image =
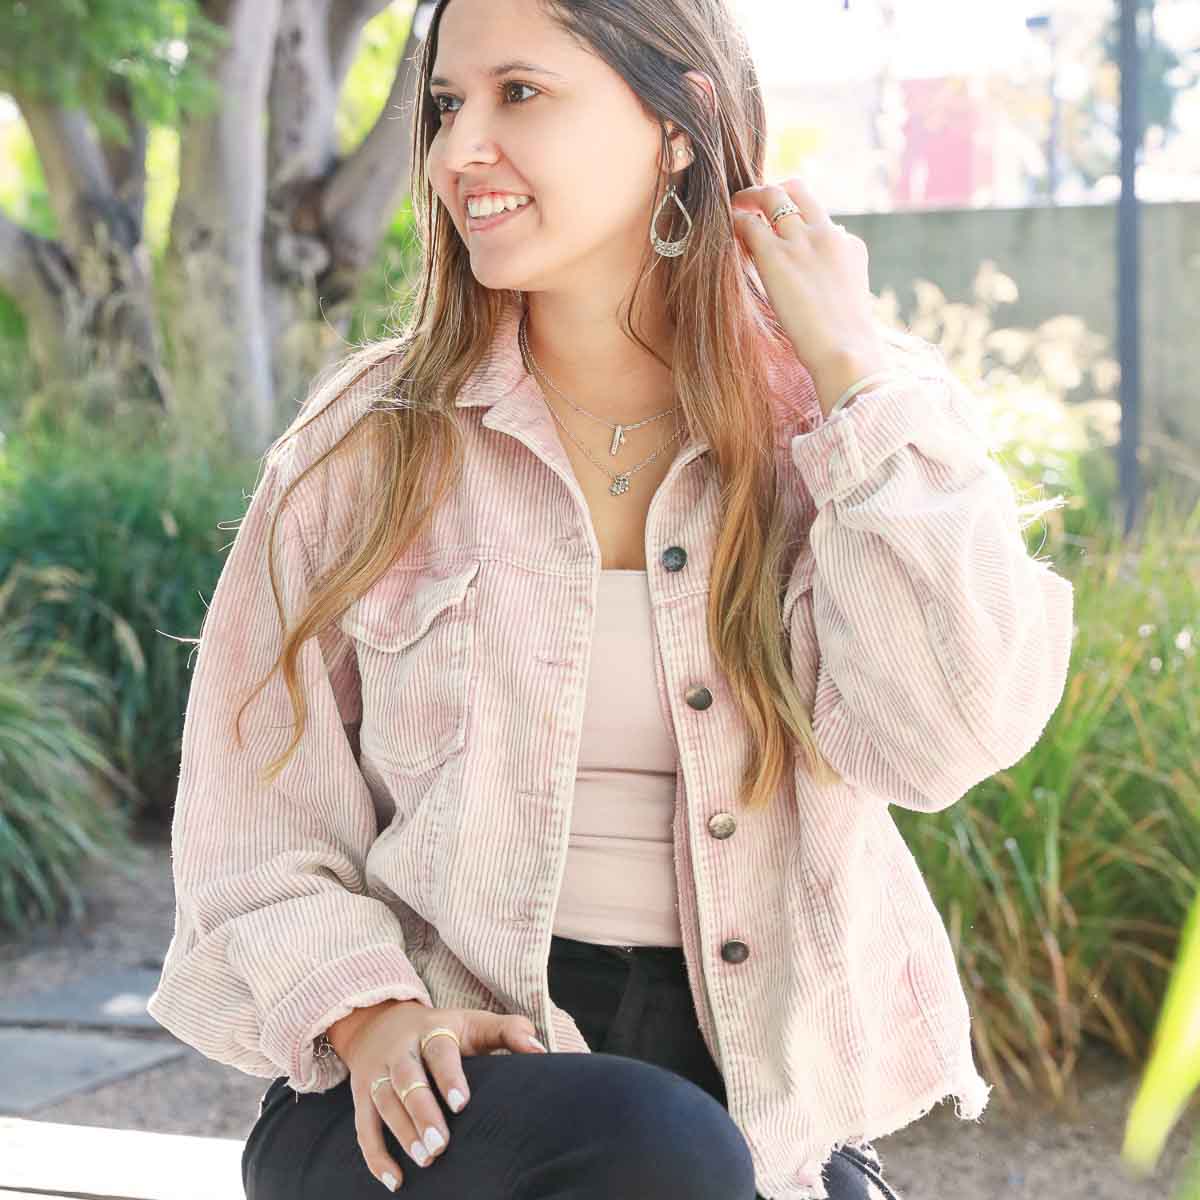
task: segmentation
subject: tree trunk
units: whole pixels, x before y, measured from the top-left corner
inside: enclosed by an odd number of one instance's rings
[[[117,395],[143,397],[165,406],[172,395],[154,316],[151,263],[142,235],[142,193],[128,182],[131,176],[145,177],[139,155],[145,132],[125,108],[132,145],[108,158],[85,114],[20,94],[16,98],[38,154],[58,223],[58,239],[42,239],[5,221],[0,228],[0,282],[16,302],[28,321],[31,352],[44,385],[51,388],[104,374]],[[118,104],[127,98],[114,92]]]
[[[314,373],[345,352],[354,301],[408,182],[411,147],[407,106],[399,108],[413,87],[413,54],[419,43],[413,21],[388,100],[370,133],[347,158],[338,159],[336,140],[337,102],[364,24],[388,5],[388,0],[335,0],[329,12],[307,0],[282,0],[269,105],[267,225],[263,244],[266,313],[276,351],[274,381],[283,401],[280,418],[293,417]]]
[[[216,110],[201,116],[185,115],[181,124],[179,184],[164,267],[164,298],[169,310],[175,374],[180,386],[180,421],[208,425],[218,438],[227,437],[234,453],[259,453],[279,431],[271,375],[272,346],[265,314],[261,255],[266,195],[265,111],[270,82],[271,52],[282,0],[207,0],[204,14],[227,30],[228,42],[211,65],[222,100]]]
[[[13,296],[27,318],[32,356],[42,377],[78,380],[91,370],[75,352],[87,332],[118,357],[126,376],[116,395],[130,395],[129,370],[149,379],[154,396],[172,409],[182,430],[203,429],[209,444],[234,456],[259,456],[294,416],[315,374],[344,352],[355,297],[409,182],[410,136],[420,2],[384,110],[366,138],[344,158],[337,156],[337,102],[364,26],[389,0],[201,0],[201,8],[229,37],[211,64],[220,99],[212,112],[185,114],[180,123],[180,177],[156,309],[143,233],[146,139],[119,81],[111,86],[107,101],[131,133],[128,146],[103,145],[88,114],[17,96],[36,145],[62,233],[57,242],[38,237],[0,217],[0,286]],[[174,392],[162,367],[156,320],[160,314],[169,338]]]

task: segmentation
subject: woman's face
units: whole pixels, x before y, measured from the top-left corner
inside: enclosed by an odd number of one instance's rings
[[[442,122],[426,158],[430,181],[470,251],[472,270],[479,283],[491,289],[550,290],[570,279],[570,287],[603,286],[607,276],[630,279],[647,245],[659,174],[662,134],[623,80],[603,61],[578,45],[543,13],[537,0],[452,0],[443,14],[429,89]],[[532,197],[532,202],[489,229],[477,229],[467,210],[466,193],[478,187]],[[493,69],[516,61],[526,64],[492,76]],[[664,214],[659,232],[665,237],[668,224]],[[679,157],[680,168],[691,160]]]

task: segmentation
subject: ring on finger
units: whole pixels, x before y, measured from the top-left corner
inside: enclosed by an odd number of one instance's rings
[[[409,1084],[396,1093],[400,1099],[400,1103],[404,1104],[404,1098],[417,1087],[430,1087],[423,1079],[417,1079],[413,1084]],[[381,1087],[385,1084],[390,1084],[392,1075],[380,1075],[378,1079],[371,1081],[371,1095],[373,1099],[377,1087]]]
[[[424,1081],[415,1081],[398,1092],[397,1094],[402,1104],[407,1094],[414,1089],[422,1087],[431,1087],[431,1085]],[[391,1082],[391,1075],[380,1076],[370,1084],[370,1092],[373,1099],[378,1088],[386,1082]]]
[[[427,1082],[423,1080],[419,1080],[407,1085],[397,1093],[401,1103],[403,1106],[407,1094],[414,1090],[422,1087],[431,1089],[431,1085]]]
[[[422,1054],[424,1054],[426,1046],[434,1037],[441,1036],[446,1036],[450,1037],[454,1040],[457,1047],[461,1050],[461,1043],[457,1034],[452,1029],[445,1027],[437,1027],[424,1034],[420,1040],[420,1049]]]
[[[782,205],[770,216],[769,220],[772,227],[777,229],[777,222],[785,216],[793,214],[802,215],[799,207],[793,201],[787,201]]]

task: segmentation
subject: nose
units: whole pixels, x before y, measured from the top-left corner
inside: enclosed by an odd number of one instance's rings
[[[482,115],[475,117],[468,114],[468,105],[463,103],[454,114],[453,120],[443,127],[441,134],[443,161],[448,170],[461,173],[467,166],[477,163],[494,163],[497,156],[491,139],[487,136],[486,117]]]

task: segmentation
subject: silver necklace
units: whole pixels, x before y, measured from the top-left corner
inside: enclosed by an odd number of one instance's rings
[[[677,411],[678,404],[650,417],[629,425],[616,424],[586,410],[576,404],[559,389],[553,383],[537,363],[529,348],[526,330],[527,314],[522,317],[520,328],[523,347],[529,352],[529,358],[538,374],[548,385],[553,390],[578,412],[613,430],[613,437],[610,447],[610,455],[615,456],[625,439],[625,431],[637,429],[644,425],[661,419]]]
[[[647,458],[625,472],[615,474],[596,458],[591,452],[571,431],[547,402],[550,413],[571,439],[587,456],[590,460],[611,479],[609,490],[611,495],[618,496],[628,491],[632,475],[655,460],[680,433],[679,427]],[[675,406],[660,414],[629,426],[617,425],[609,454],[617,454],[625,429],[633,429],[675,411]],[[523,316],[519,329],[520,346],[540,377],[546,378],[532,353],[527,340],[525,319]],[[572,404],[580,412],[611,426],[611,422],[605,421]],[[547,383],[558,392],[557,388],[547,379]]]

